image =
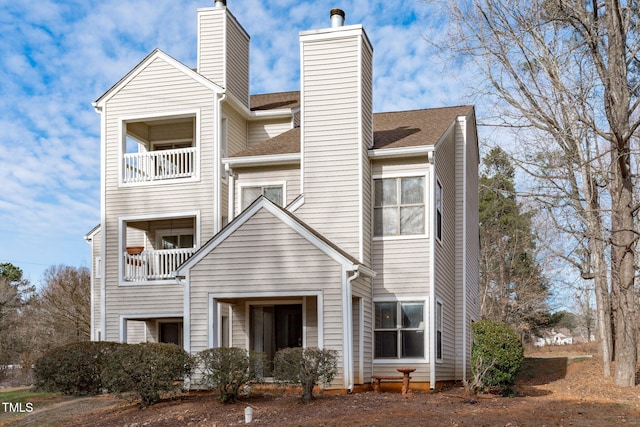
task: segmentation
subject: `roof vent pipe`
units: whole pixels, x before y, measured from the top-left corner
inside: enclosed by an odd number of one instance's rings
[[[344,11],[338,8],[333,8],[335,9],[331,9],[330,13],[331,25],[332,28],[340,27],[344,25],[345,13]]]
[[[216,0],[215,3],[215,7],[220,8],[226,6],[226,0]]]

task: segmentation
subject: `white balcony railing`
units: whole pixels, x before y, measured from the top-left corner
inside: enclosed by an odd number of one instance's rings
[[[196,147],[185,148],[166,150],[124,154],[124,176],[123,178],[125,183],[136,183],[179,178],[187,178],[195,176],[196,170]]]
[[[124,280],[130,282],[140,282],[154,280],[159,280],[174,279],[173,274],[177,268],[191,256],[195,253],[196,248],[182,248],[184,249],[154,250],[144,251],[139,254],[131,254],[125,253],[124,258]]]

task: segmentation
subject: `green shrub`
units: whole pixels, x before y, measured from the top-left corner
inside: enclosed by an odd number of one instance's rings
[[[241,387],[249,383],[253,383],[261,381],[261,374],[266,362],[264,353],[249,352],[246,350],[238,348],[212,348],[199,353],[197,359],[202,375],[201,379],[202,385],[210,389],[215,389],[219,392],[220,400],[224,403],[235,403],[238,398],[238,394]]]
[[[313,399],[313,388],[318,384],[330,384],[337,374],[337,354],[335,350],[323,350],[313,347],[306,348],[288,348],[280,350],[276,353],[274,360],[274,376],[277,381],[288,384],[300,385],[303,390],[302,401],[306,403]]]
[[[472,347],[471,365],[474,376],[480,377],[479,390],[490,392],[496,392],[503,395],[512,395],[517,374],[524,361],[524,349],[518,336],[508,325],[488,320],[482,320],[472,325],[474,340]]]
[[[121,345],[113,342],[76,342],[52,349],[35,362],[33,373],[35,385],[39,388],[48,391],[56,391],[72,395],[93,395],[98,394],[103,390],[103,386],[101,374],[106,357]]]
[[[104,384],[109,391],[119,393],[132,392],[141,399],[141,406],[149,406],[159,401],[161,392],[170,393],[181,389],[185,377],[191,373],[192,361],[190,356],[181,348],[173,344],[157,343],[143,343],[134,345],[124,344],[111,353],[104,363],[102,374]]]

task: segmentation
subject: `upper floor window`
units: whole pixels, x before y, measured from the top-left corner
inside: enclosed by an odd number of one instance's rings
[[[423,358],[425,345],[424,324],[424,302],[400,302],[395,301],[391,302],[375,302],[375,358]]]
[[[375,192],[374,201],[374,236],[411,235],[425,234],[425,177],[403,177],[399,178],[374,179]]]
[[[283,206],[283,185],[270,185],[268,186],[246,186],[242,187],[242,210],[246,209],[253,202],[262,195],[274,203],[279,206]]]

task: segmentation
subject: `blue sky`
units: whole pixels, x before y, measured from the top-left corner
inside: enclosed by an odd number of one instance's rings
[[[70,0],[50,0],[28,1],[0,0],[0,201],[0,262],[10,262],[21,268],[32,283],[39,284],[44,270],[53,265],[89,266],[89,247],[82,237],[99,222],[100,155],[99,116],[90,105],[156,47],[191,67],[196,65],[196,9],[213,6],[213,0],[106,0],[102,1]],[[465,90],[464,63],[456,63],[455,70],[434,54],[427,40],[438,40],[442,33],[439,22],[427,17],[426,3],[421,0],[394,2],[371,0],[337,0],[333,2],[278,0],[228,0],[228,7],[251,36],[251,93],[260,93],[299,89],[299,31],[329,27],[329,9],[340,6],[346,13],[346,24],[363,24],[374,47],[374,104],[377,112],[475,103]]]

